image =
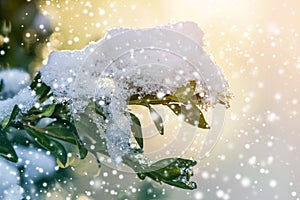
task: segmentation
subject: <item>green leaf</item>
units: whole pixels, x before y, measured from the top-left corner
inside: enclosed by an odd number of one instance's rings
[[[44,129],[36,128],[42,130],[43,130],[46,135],[62,140],[73,144],[77,144],[76,140],[74,136],[73,131],[70,127],[65,125],[64,121],[60,120],[56,120],[58,121],[55,121],[46,126]]]
[[[162,118],[158,112],[153,108],[149,105],[149,109],[151,118],[153,121],[157,129],[162,136],[164,133],[164,124]]]
[[[137,173],[137,176],[142,180],[144,180],[146,178],[146,174],[144,173]]]
[[[1,92],[4,86],[4,82],[2,78],[0,81],[0,92]]]
[[[142,133],[141,124],[139,120],[134,114],[130,113],[130,115],[132,122],[131,126],[131,130],[135,139],[140,147],[143,148],[143,137]]]
[[[180,115],[182,111],[181,109],[181,105],[176,103],[170,103],[169,105],[168,103],[168,107],[177,115]]]
[[[108,154],[106,148],[105,148],[101,146],[99,147],[100,144],[95,145],[91,138],[84,136],[83,138],[83,142],[89,147],[88,152],[90,152],[95,158],[97,162],[98,166],[98,168],[101,168],[101,163],[98,157],[97,153],[101,153],[108,156]]]
[[[146,175],[147,176],[154,180],[158,182],[162,182],[184,189],[188,189],[192,190],[197,188],[196,182],[190,181],[190,177],[193,176],[192,167],[196,165],[196,161],[187,159],[177,158],[167,158],[156,162],[148,167],[147,171],[143,172],[138,172],[138,177],[142,179],[144,179]]]
[[[174,94],[174,96],[178,98],[178,101],[184,103],[190,100],[192,97],[195,91],[196,87],[196,82],[194,81],[189,81],[187,85],[182,87],[178,88]]]
[[[10,126],[14,124],[14,121],[19,113],[20,113],[20,109],[19,109],[18,105],[15,105],[13,108],[13,109],[9,118],[9,119],[2,122],[2,126],[4,127],[3,131],[6,132],[9,127]]]
[[[64,103],[57,103],[56,105],[55,103],[55,108],[51,116],[53,118],[64,118],[70,121],[71,119],[70,115],[70,111],[68,107],[68,104]]]
[[[25,129],[30,136],[38,143],[46,149],[50,151],[59,161],[60,162],[65,166],[67,162],[67,153],[63,145],[57,141],[48,137],[49,136],[44,135],[45,131],[41,131],[40,129],[30,125],[26,125],[28,126],[24,126]]]
[[[204,117],[203,113],[202,112],[193,102],[189,102],[187,105],[183,104],[179,104],[173,103],[168,104],[168,107],[177,115],[181,115],[184,117],[184,121],[194,126],[196,126],[199,128],[208,129],[210,128]]]
[[[55,110],[56,106],[55,104],[51,104],[46,106],[42,109],[42,110],[40,115],[44,117],[48,117],[52,116],[52,115]]]
[[[27,113],[25,118],[28,120],[32,120],[37,119],[44,117],[52,117],[53,114],[56,108],[59,104],[53,104],[55,103],[47,105],[46,105],[42,107],[38,108],[36,108],[34,107],[30,109]]]
[[[7,138],[6,133],[0,129],[0,139],[1,143],[0,148],[0,155],[6,159],[13,162],[17,162],[18,161],[18,157],[11,143]]]
[[[69,135],[71,135],[73,136],[75,140],[77,145],[78,145],[80,156],[81,159],[84,159],[86,156],[88,152],[80,138],[76,128],[72,123],[67,120],[59,119],[58,120],[53,122],[46,127],[46,130],[52,129],[54,133],[54,128],[56,133],[59,129],[64,129],[66,131],[67,128],[69,131]],[[56,129],[57,127],[58,129]]]
[[[51,90],[51,88],[41,81],[41,75],[39,71],[33,80],[30,86],[31,89],[35,91],[37,96],[38,96],[39,100],[40,103],[45,101],[47,99],[52,95]]]
[[[162,98],[158,98],[157,95],[146,95],[142,97],[138,95],[133,95],[129,98],[128,105],[139,105],[148,107],[150,105],[148,104],[157,105],[165,105],[171,102],[178,102],[178,98],[175,96],[174,96],[167,94]]]
[[[79,152],[81,159],[85,158],[88,152],[84,145],[80,139],[76,129],[74,125],[68,121],[67,120],[59,119],[51,123],[43,129],[35,127],[32,129],[36,129],[37,131],[42,132],[47,135],[51,137],[59,139],[70,143],[75,144],[78,146]]]

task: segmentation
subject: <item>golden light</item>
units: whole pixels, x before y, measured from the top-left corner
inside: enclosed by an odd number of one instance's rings
[[[142,28],[155,26],[185,20],[197,22],[205,34],[204,40],[207,50],[211,55],[216,63],[222,67],[229,81],[234,98],[231,104],[232,106],[227,113],[223,130],[224,134],[213,152],[214,156],[206,159],[207,163],[219,169],[218,162],[222,162],[222,169],[234,177],[237,170],[247,174],[247,169],[242,167],[247,164],[247,158],[253,154],[266,160],[268,154],[283,155],[282,160],[287,159],[292,151],[299,145],[299,137],[295,138],[298,132],[299,108],[300,44],[300,27],[299,23],[300,5],[300,0],[279,1],[267,0],[261,1],[255,0],[137,0],[98,1],[47,1],[41,6],[41,10],[52,19],[53,27],[55,31],[49,44],[49,49],[80,49],[93,40],[98,40],[110,29],[117,26]],[[276,167],[272,165],[274,176],[283,181],[288,182],[291,176],[287,175],[281,175]],[[262,178],[260,173],[252,170],[253,178],[268,181]],[[279,145],[275,148],[271,148],[277,141]],[[278,193],[286,194],[283,188]],[[284,148],[288,146],[289,152]],[[216,155],[221,155],[220,160]],[[289,161],[293,164],[297,161]],[[291,167],[287,169],[294,171]],[[293,176],[297,176],[296,172]]]

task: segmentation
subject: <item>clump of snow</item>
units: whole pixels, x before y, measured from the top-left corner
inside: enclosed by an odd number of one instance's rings
[[[42,75],[41,80],[49,86],[51,87],[51,91],[55,94],[56,97],[61,98],[67,97],[71,98],[72,91],[74,86],[74,84],[76,77],[76,73],[81,65],[82,65],[82,61],[84,57],[85,53],[84,51],[60,51],[58,52],[52,52],[48,59],[48,64],[43,67],[40,71]]]
[[[19,186],[20,182],[19,172],[17,168],[13,167],[11,163],[10,163],[6,160],[4,158],[0,157],[0,181],[1,179],[0,186],[0,199],[7,200],[16,199],[23,199],[22,192],[23,194],[23,190],[22,187]]]
[[[18,106],[23,113],[27,112],[30,108],[32,108],[37,101],[37,97],[34,91],[33,91],[28,88],[24,88],[16,95],[12,98],[0,101],[0,122],[7,117],[10,116],[13,109],[15,105],[19,105]]]
[[[171,93],[191,80],[196,80],[198,93],[203,94],[202,106],[213,106],[219,102],[228,106],[228,100],[230,96],[228,83],[223,74],[221,68],[212,61],[204,50],[202,40],[203,34],[200,28],[194,22],[180,22],[159,27],[144,29],[129,29],[117,28],[108,32],[104,38],[97,42],[89,45],[85,49],[74,51],[69,51],[53,52],[49,58],[48,64],[41,69],[41,78],[43,82],[50,86],[56,97],[67,97],[72,101],[73,111],[75,113],[83,112],[92,98],[97,101],[104,97],[109,99],[110,101],[106,108],[106,113],[108,117],[105,121],[106,125],[106,134],[107,146],[109,153],[113,160],[121,157],[128,152],[128,143],[130,136],[130,117],[125,114],[127,109],[127,101],[130,95],[137,94],[141,95],[162,93],[167,94]],[[96,124],[102,121],[100,119],[95,119]],[[120,151],[114,151],[115,147],[119,147]]]
[[[1,70],[0,73],[0,80],[2,80],[4,85],[1,91],[0,92],[0,99],[4,99],[11,98],[16,94],[22,89],[28,86],[30,80],[30,76],[27,72],[17,69],[8,69],[4,70]]]

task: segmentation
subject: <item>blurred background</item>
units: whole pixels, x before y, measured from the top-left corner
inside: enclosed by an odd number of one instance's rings
[[[52,50],[81,49],[91,41],[99,40],[109,29],[117,26],[138,28],[149,27],[185,20],[196,22],[204,32],[205,49],[216,63],[222,67],[231,87],[231,91],[234,95],[231,108],[227,110],[222,131],[222,136],[208,158],[201,160],[196,167],[194,179],[198,184],[198,189],[194,191],[186,191],[155,183],[141,182],[133,174],[121,173],[106,167],[102,167],[100,176],[73,175],[65,181],[58,182],[54,190],[45,191],[45,195],[52,199],[73,199],[74,195],[81,199],[204,199],[212,200],[219,199],[249,199],[264,200],[269,199],[300,200],[299,148],[300,140],[299,114],[300,106],[299,98],[300,58],[300,1],[296,0],[261,1],[255,0],[155,0],[149,1],[145,0],[89,1],[67,1],[0,0],[0,20],[1,24],[0,41],[0,69],[17,67],[22,68],[32,74],[47,62],[48,55]]]

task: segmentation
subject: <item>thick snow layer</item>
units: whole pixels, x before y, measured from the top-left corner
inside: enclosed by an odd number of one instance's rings
[[[230,95],[228,91],[229,86],[220,67],[213,63],[207,54],[203,49],[203,44],[202,40],[203,34],[200,28],[194,22],[181,22],[176,24],[146,29],[129,29],[117,28],[108,32],[105,37],[96,43],[92,43],[82,50],[53,52],[50,56],[47,65],[41,69],[41,77],[42,81],[51,87],[56,98],[67,97],[72,100],[73,112],[78,113],[83,112],[91,99],[99,100],[104,97],[108,98],[110,102],[106,109],[106,113],[108,118],[105,122],[107,126],[105,135],[107,140],[108,150],[113,159],[121,158],[128,150],[127,146],[130,136],[130,117],[123,114],[126,110],[126,102],[129,96],[133,94],[141,94],[172,93],[179,87],[184,85],[191,80],[196,80],[198,92],[204,92],[203,105],[207,106],[212,106],[218,103],[222,103],[228,106],[228,98]],[[118,146],[120,151],[113,150]],[[99,123],[99,118],[94,120]]]

